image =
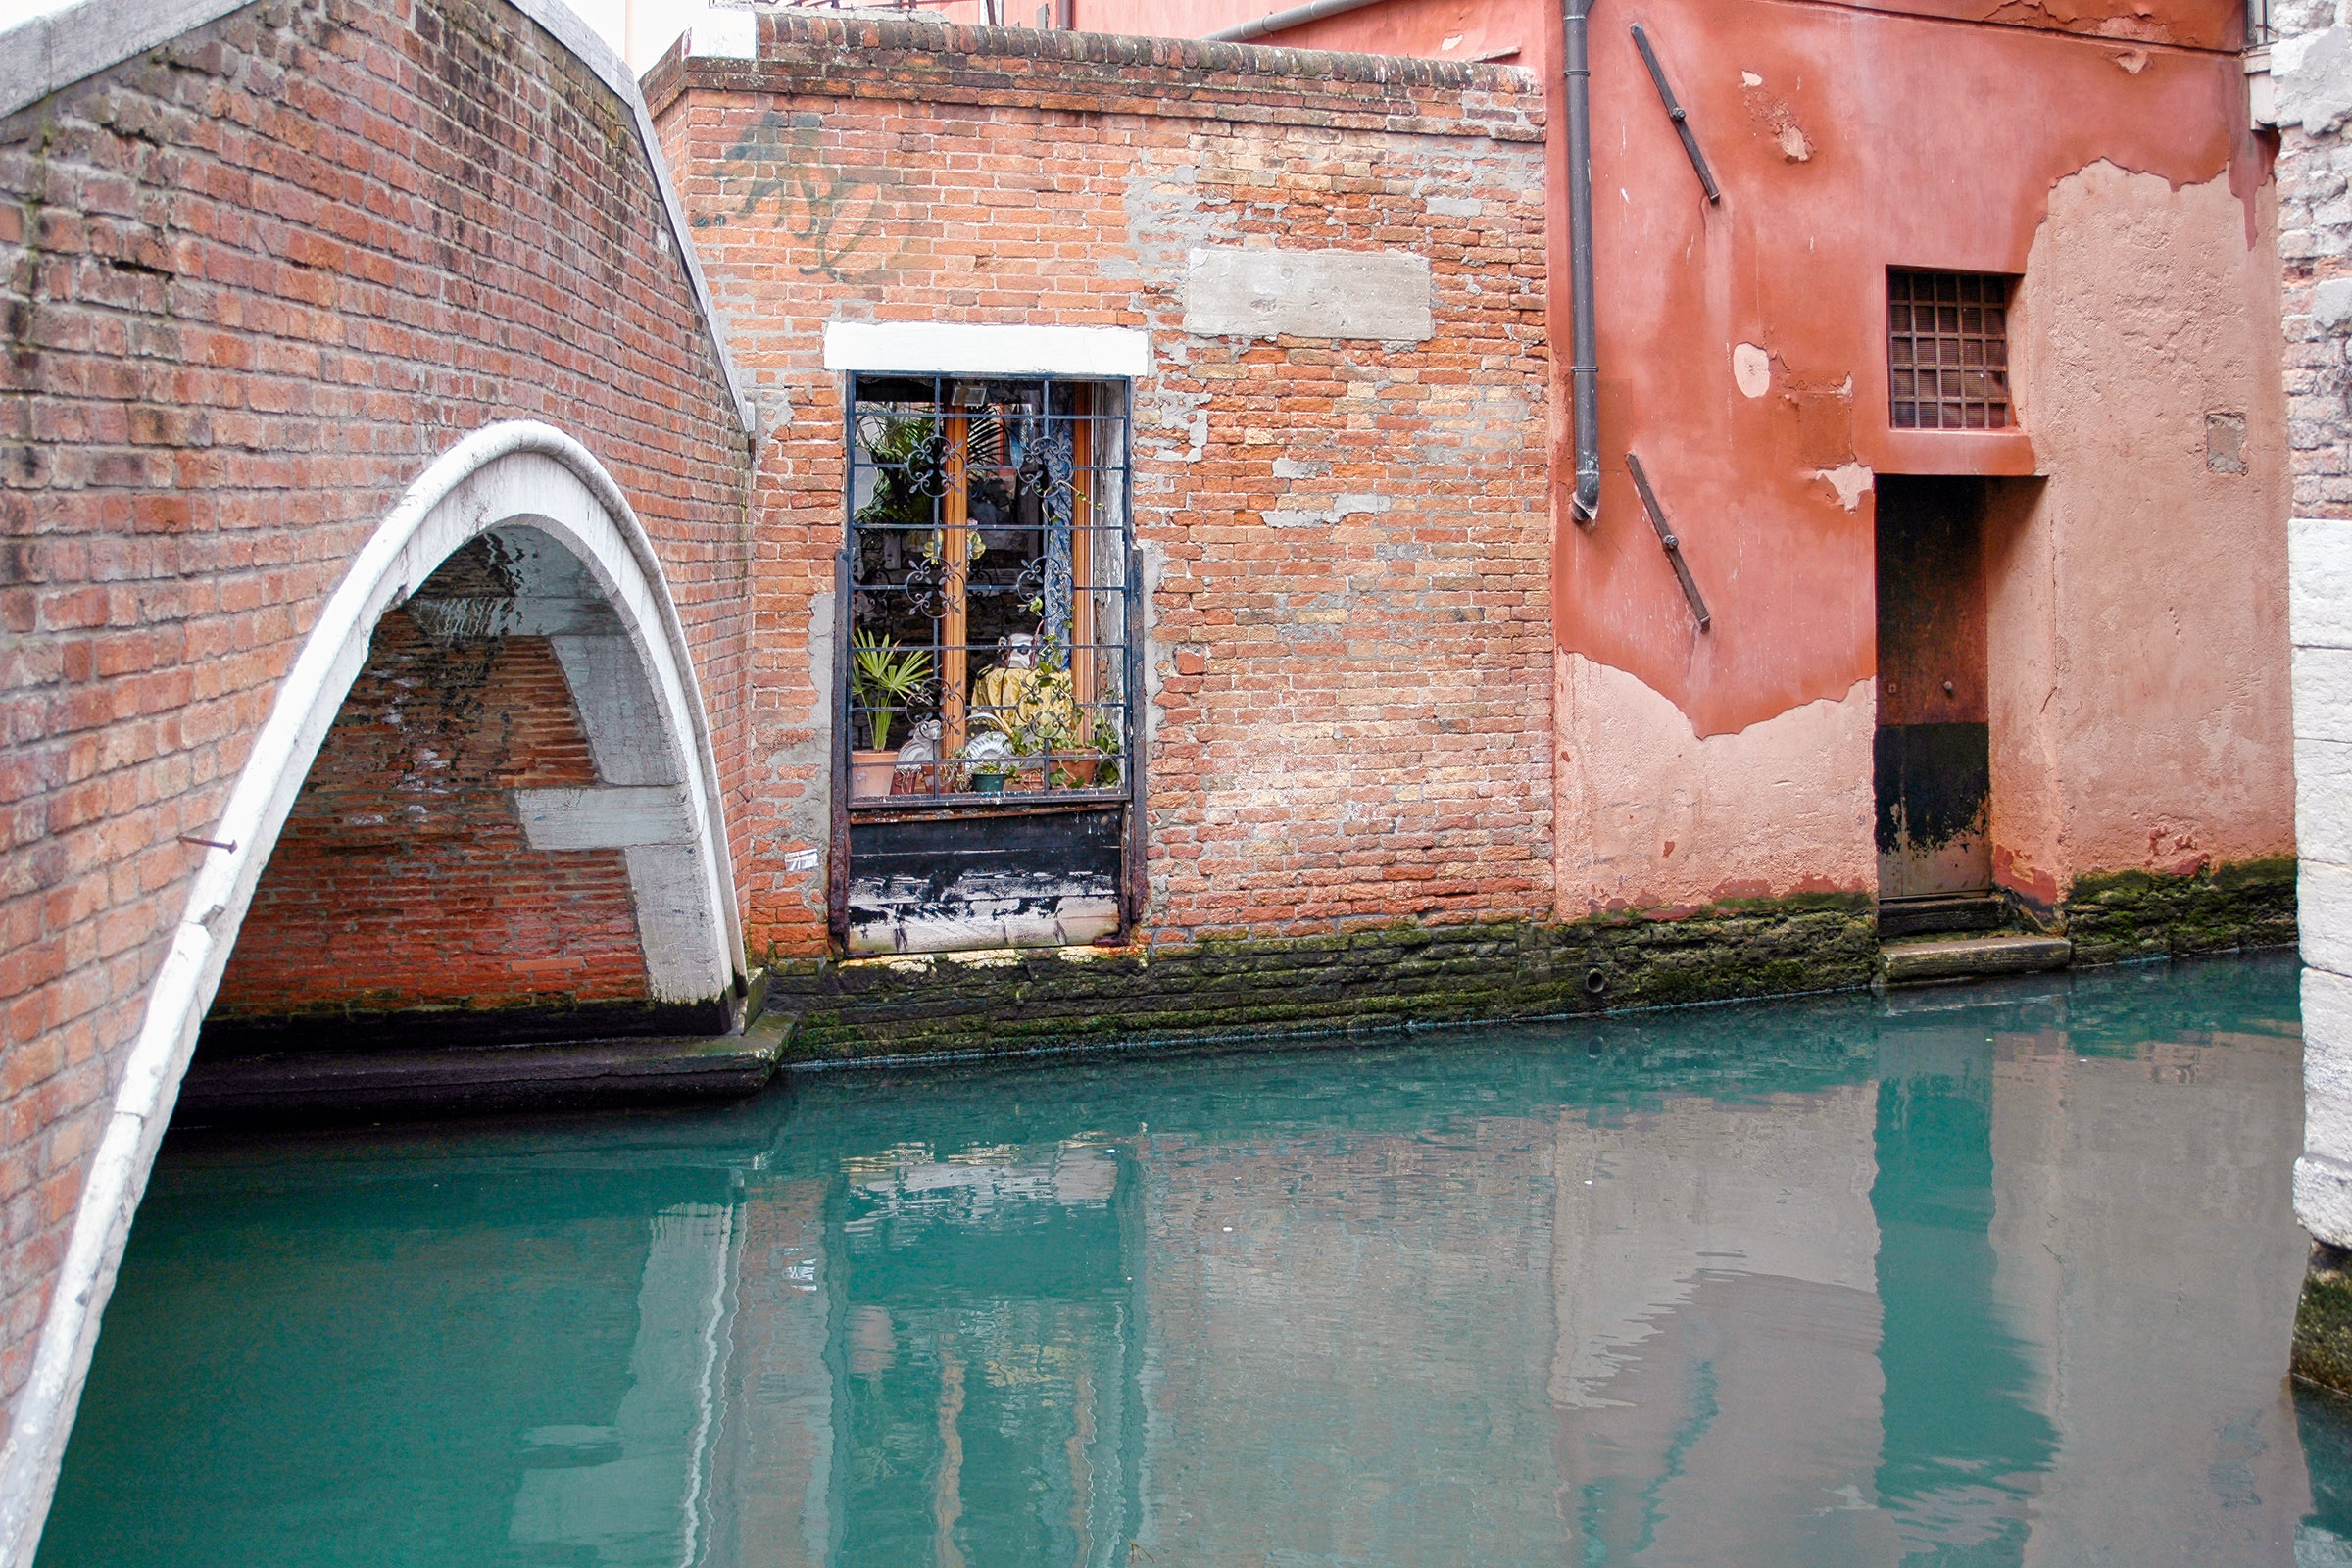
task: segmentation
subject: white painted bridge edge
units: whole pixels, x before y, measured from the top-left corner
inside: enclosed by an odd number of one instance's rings
[[[647,967],[701,995],[715,996],[733,983],[741,943],[715,763],[684,630],[649,539],[612,477],[578,441],[537,420],[489,425],[455,446],[420,476],[356,558],[285,677],[211,837],[235,847],[208,851],[156,978],[74,1217],[66,1253],[0,1464],[0,1564],[30,1568],[116,1269],[198,1033],[270,854],[329,727],[367,658],[376,620],[408,598],[456,548],[501,524],[532,526],[566,546],[595,577],[641,660],[672,749],[694,839],[696,920],[706,951]]]
[[[2301,985],[2304,1035],[2305,1137],[2293,1183],[2297,1218],[2315,1237],[2338,1246],[2352,1246],[2352,520],[2294,518],[2289,522],[2289,605],[2298,857],[2298,921],[2304,969]]]
[[[0,119],[10,116],[64,88],[244,8],[256,0],[81,0],[0,32]],[[623,61],[564,0],[508,0],[595,74],[628,109],[636,140],[654,178],[662,209],[654,219],[664,225],[678,255],[720,373],[734,403],[742,431],[757,437],[757,413],[737,371],[679,200],[636,77]]]

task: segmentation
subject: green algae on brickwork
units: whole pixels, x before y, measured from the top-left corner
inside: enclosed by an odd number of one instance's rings
[[[2296,1311],[2289,1366],[2297,1379],[2352,1394],[2352,1253],[2325,1243],[2316,1243]]]
[[[1297,938],[1219,938],[1124,950],[1060,949],[828,961],[771,961],[770,1004],[800,1015],[787,1059],[805,1062],[943,1052],[1003,1052],[1117,1041],[1180,1041],[1245,1035],[1364,1032],[1428,1024],[1553,1016],[1866,986],[1876,946],[1873,903],[1863,896],[1807,896],[1722,904],[1671,919],[1616,912],[1565,923],[1492,921],[1439,927],[1406,921],[1369,930]]]
[[[2075,880],[2060,907],[2066,933],[2075,944],[2075,962],[2083,964],[2288,945],[2296,941],[2296,860],[2290,856],[2218,864],[2186,875],[2135,870],[2086,875]]]

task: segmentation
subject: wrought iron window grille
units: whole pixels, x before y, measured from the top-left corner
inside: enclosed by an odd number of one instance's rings
[[[1890,421],[1896,429],[1999,429],[2014,424],[2008,370],[2008,320],[2012,279],[1996,274],[1889,270],[1888,294]]]
[[[1131,470],[1124,384],[1061,379],[857,374],[847,408],[847,533],[842,571],[847,638],[836,659],[848,808],[857,813],[930,808],[978,812],[1129,799],[1134,772],[1140,620],[1129,502]]]

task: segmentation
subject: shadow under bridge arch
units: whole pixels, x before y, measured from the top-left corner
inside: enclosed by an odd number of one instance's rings
[[[137,1036],[122,1064],[105,1129],[85,1178],[45,1319],[0,1457],[0,1555],[29,1556],[132,1218],[206,1017],[274,849],[388,612],[401,608],[430,635],[543,636],[561,661],[596,768],[594,784],[567,791],[514,792],[529,842],[551,850],[574,842],[624,850],[648,991],[658,1002],[708,1005],[719,1019],[731,1018],[743,990],[740,930],[714,759],[686,636],[653,546],[613,479],[580,443],[544,422],[513,420],[478,430],[431,464],[370,536],[307,636],[236,778],[145,1001]],[[467,547],[471,570],[435,574]]]
[[[238,885],[239,942],[203,1023],[199,1061],[275,1051],[416,1044],[420,1015],[449,1043],[725,1033],[735,1021],[740,945],[714,768],[687,647],[653,551],[609,477],[578,445],[544,425],[506,424],[478,433],[433,467],[366,550],[279,698],[280,714],[300,713],[290,754],[262,758],[274,782],[251,840],[268,863]]]
[[[240,846],[227,909],[245,946],[226,966],[202,1033],[205,1054],[303,1046],[307,1032],[337,1031],[336,1045],[415,1031],[409,1008],[466,1007],[469,1036],[521,1040],[592,1034],[723,1033],[733,1022],[741,946],[715,769],[688,645],[654,550],[612,478],[578,443],[546,425],[515,421],[481,430],[434,464],[361,554],[280,691],[266,745],[259,746],[217,835]],[[604,970],[639,1001],[585,1007],[572,996],[542,1017],[530,1005],[564,991],[548,974],[594,941],[572,906],[605,907]],[[348,972],[320,984],[304,955],[357,928],[370,932]],[[515,905],[526,888],[538,894],[538,912]]]

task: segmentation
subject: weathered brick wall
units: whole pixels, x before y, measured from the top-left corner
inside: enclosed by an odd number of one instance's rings
[[[212,824],[305,631],[371,528],[434,456],[492,419],[536,416],[576,435],[611,467],[664,554],[712,711],[726,714],[741,684],[745,440],[625,108],[589,69],[496,0],[268,0],[90,77],[0,122],[0,811],[6,834],[0,904],[0,1395],[15,1399],[119,1062],[203,851],[178,840]],[[721,784],[741,785],[741,745],[721,727]]]
[[[2291,465],[2294,517],[2352,517],[2352,372],[2347,364],[2346,319],[2352,319],[2352,219],[2343,207],[2352,182],[2352,147],[2342,121],[2344,87],[2329,91],[2327,35],[2336,22],[2337,0],[2273,0],[2273,22],[2282,40],[2274,52],[2283,120],[2277,167]],[[2298,55],[2316,47],[2322,52],[2300,71]]]
[[[622,850],[533,851],[525,841],[511,792],[515,788],[594,785],[598,774],[564,669],[544,636],[442,642],[425,636],[405,612],[391,611],[377,626],[368,664],[354,684],[270,858],[206,1024],[205,1046],[215,1050],[241,1019],[436,1007],[557,1007],[644,998],[646,976]]]
[[[1548,555],[1542,101],[1534,76],[1512,70],[1061,33],[761,16],[757,61],[670,55],[646,81],[736,354],[774,429],[757,475],[752,852],[744,887],[752,951],[798,956],[823,951],[824,872],[786,870],[783,851],[826,844],[827,668],[816,668],[843,528],[842,385],[820,366],[821,327],[833,319],[1144,327],[1157,363],[1136,388],[1134,518],[1152,578],[1148,939],[1303,934],[1373,922],[1543,914],[1550,905]],[[1436,335],[1422,343],[1196,336],[1185,329],[1187,250],[1208,246],[1406,251],[1430,260]]]

